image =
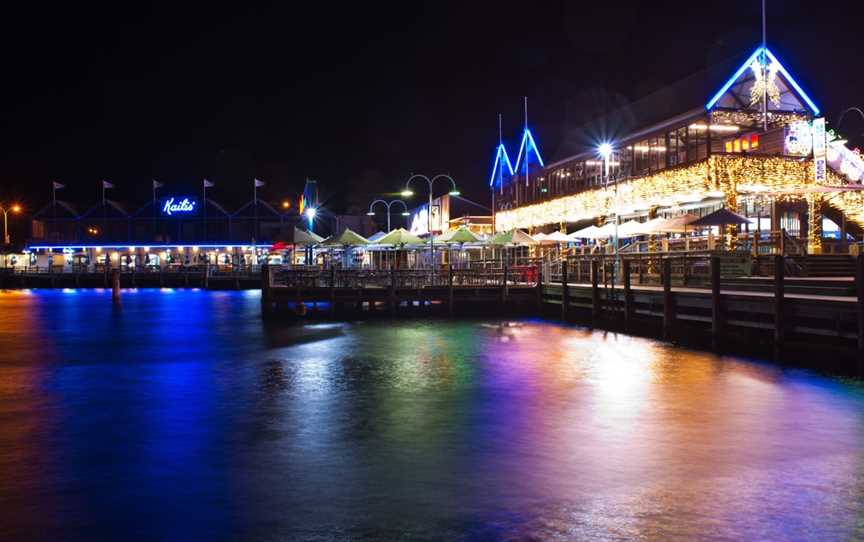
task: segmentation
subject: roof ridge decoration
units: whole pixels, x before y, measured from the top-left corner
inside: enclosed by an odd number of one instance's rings
[[[705,109],[710,110],[717,106],[736,106],[745,109],[760,103],[762,95],[767,94],[772,105],[781,110],[792,110],[808,108],[815,115],[819,115],[820,110],[774,54],[766,46],[759,46],[724,84],[707,103]],[[767,65],[767,77],[763,77],[763,70],[758,68]]]
[[[541,167],[545,167],[545,166],[536,143],[530,130],[526,127],[523,132],[523,136],[515,165],[513,171],[517,171],[523,155],[524,154],[527,160],[528,151],[533,149],[535,156]],[[527,150],[525,149],[527,144]]]
[[[513,176],[514,172],[514,169],[511,163],[505,147],[503,143],[499,143],[497,148],[494,162],[492,172],[490,177],[489,186],[494,186],[496,179],[498,179],[499,184],[503,184],[503,175]],[[502,168],[506,165],[506,170]]]

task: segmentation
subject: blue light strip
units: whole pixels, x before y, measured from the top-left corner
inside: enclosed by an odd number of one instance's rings
[[[518,170],[519,165],[521,161],[523,152],[524,150],[527,160],[527,151],[525,151],[526,141],[529,145],[529,149],[533,149],[536,157],[542,167],[545,167],[544,163],[538,149],[530,130],[526,128],[524,132],[518,155],[514,169],[514,171]]]
[[[773,54],[770,50],[766,48],[765,51],[768,57],[772,62],[776,63],[779,68],[779,70],[796,91],[805,101],[812,110],[814,115],[819,115],[820,110],[810,98],[803,90],[785,68]]]
[[[26,247],[29,250],[38,250],[77,249],[94,249],[98,248],[103,249],[141,249],[146,248],[158,250],[159,249],[167,249],[208,248],[271,248],[273,244],[236,244],[226,243],[224,244],[127,244],[123,245],[117,244],[101,244],[84,245],[80,244],[60,245],[34,245]]]
[[[489,185],[493,187],[495,180],[497,172],[502,160],[502,156],[505,163],[507,167],[510,176],[514,175],[514,170],[507,154],[506,149],[503,144],[500,144],[497,150],[495,162],[494,163]]]
[[[760,55],[763,48],[760,45],[753,53],[726,82],[706,105],[706,109],[711,110],[716,103],[729,89],[734,83],[750,66],[756,58]]]
[[[711,99],[705,106],[707,110],[712,109],[723,95],[724,95],[735,82],[751,65],[761,54],[763,50],[772,63],[776,63],[780,72],[784,77],[792,86],[797,93],[807,104],[811,109],[814,115],[819,115],[820,110],[776,57],[768,48],[764,48],[759,46],[751,55],[739,68]]]

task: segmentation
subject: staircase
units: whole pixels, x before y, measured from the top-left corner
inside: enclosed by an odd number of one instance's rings
[[[807,277],[822,277],[855,276],[855,259],[848,255],[840,255],[808,255],[802,263]]]

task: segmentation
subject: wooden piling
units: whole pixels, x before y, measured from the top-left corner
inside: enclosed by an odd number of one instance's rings
[[[506,305],[508,296],[509,266],[508,263],[505,262],[503,266],[503,280],[501,290],[501,306],[502,310]]]
[[[662,260],[662,266],[663,304],[663,339],[670,342],[673,338],[673,331],[675,315],[674,308],[674,298],[671,286],[672,280],[672,272],[671,259],[667,257]]]
[[[601,307],[599,291],[599,261],[595,258],[591,258],[591,265],[591,314],[592,326],[599,324],[601,313]]]
[[[119,269],[113,269],[111,283],[112,281],[112,300],[115,302],[119,302],[121,297],[120,282],[120,273]]]
[[[396,280],[395,271],[392,267],[390,270],[390,282],[388,290],[388,305],[389,311],[391,316],[395,316],[396,312]]]
[[[857,301],[857,328],[858,332],[857,337],[857,373],[859,377],[864,377],[864,254],[859,254],[856,258],[856,273],[855,282]]]
[[[629,332],[632,326],[633,304],[633,294],[631,286],[631,261],[625,258],[622,262],[622,270],[624,289],[624,327],[625,331]]]
[[[774,355],[775,359],[780,359],[782,352],[785,339],[784,295],[784,274],[785,270],[784,265],[784,255],[775,255],[774,262]]]
[[[720,260],[718,256],[712,256],[710,260],[710,273],[712,308],[712,323],[711,327],[712,349],[716,352],[720,352],[721,339],[723,324],[722,304],[720,287],[721,285]]]
[[[265,264],[261,266],[261,292],[262,314],[266,316],[272,313],[273,309],[272,288],[273,284],[272,277],[272,271],[269,265]]]
[[[453,318],[454,312],[454,297],[453,274],[452,263],[448,263],[448,308],[449,316]]]
[[[335,268],[331,264],[330,271],[330,287],[329,291],[330,309],[330,316],[335,318],[336,310],[336,277]]]
[[[562,262],[561,274],[562,280],[561,289],[562,295],[561,316],[562,320],[566,322],[568,318],[570,300],[569,289],[569,277],[568,260],[565,258]]]

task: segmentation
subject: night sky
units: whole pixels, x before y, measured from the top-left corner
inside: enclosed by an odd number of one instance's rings
[[[543,154],[553,156],[567,126],[578,125],[612,103],[638,98],[718,61],[748,53],[760,42],[759,2],[574,2],[491,3],[401,2],[398,7],[370,3],[288,2],[254,5],[244,2],[191,5],[114,2],[108,5],[23,3],[4,10],[0,31],[3,76],[0,88],[0,202],[19,198],[31,211],[47,202],[51,178],[68,185],[58,196],[86,207],[97,200],[100,178],[118,185],[110,196],[134,209],[148,200],[153,177],[175,191],[198,190],[204,176],[217,184],[210,196],[232,210],[250,198],[253,176],[267,182],[260,196],[275,201],[297,197],[307,176],[318,180],[322,197],[334,210],[366,206],[375,195],[399,190],[410,173],[451,173],[467,197],[486,203],[485,185],[497,136],[497,112],[504,114],[504,135],[514,153],[522,121],[522,96],[528,95],[530,121]],[[864,105],[860,28],[850,3],[800,3],[769,1],[769,44],[833,122],[844,107]],[[849,116],[842,130],[856,137],[864,131],[862,120]]]

